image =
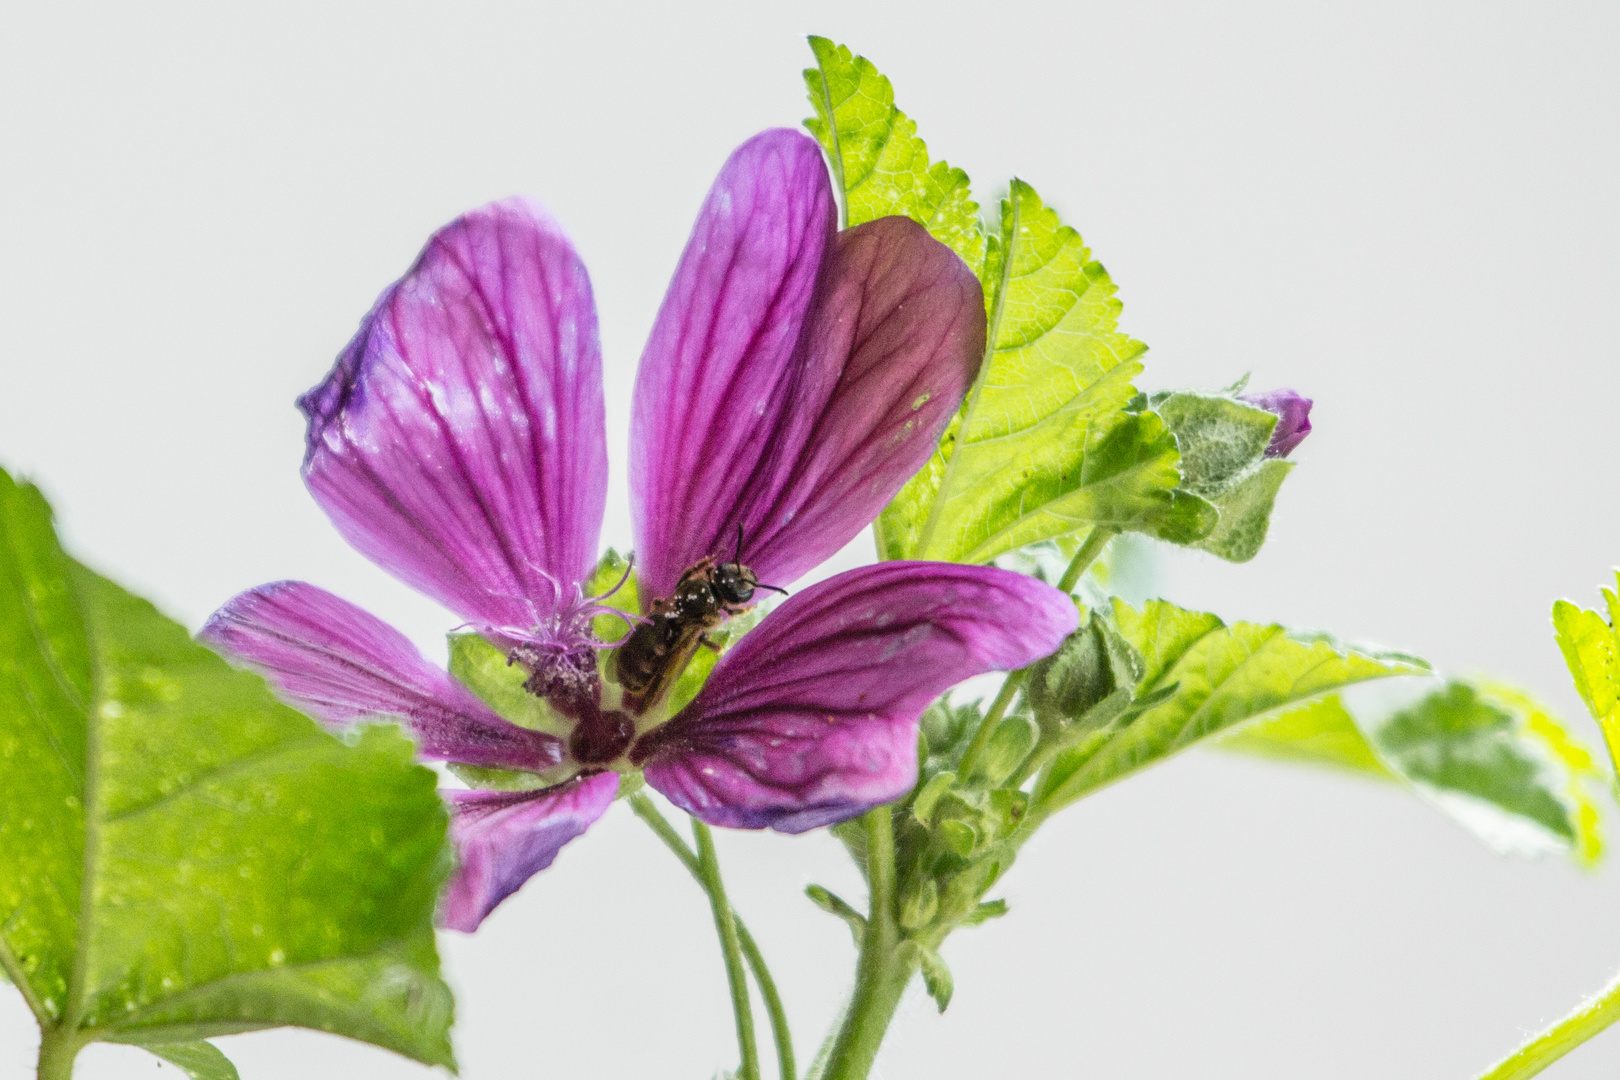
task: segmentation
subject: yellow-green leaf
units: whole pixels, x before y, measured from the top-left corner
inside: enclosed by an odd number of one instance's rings
[[[1354,649],[1322,637],[1293,635],[1280,625],[1226,624],[1213,615],[1186,611],[1161,600],[1150,601],[1139,610],[1116,600],[1113,611],[1118,630],[1147,662],[1140,694],[1169,693],[1124,727],[1109,728],[1060,753],[1038,778],[1033,798],[1043,815],[1208,737],[1244,722],[1368,679],[1427,673],[1427,666],[1412,657]]]
[[[976,383],[931,459],[881,514],[877,527],[880,556],[978,563],[1028,544],[1098,527],[1137,530],[1185,544],[1210,533],[1219,518],[1215,508],[1191,492],[1178,492],[1176,439],[1153,413],[1126,412],[1145,347],[1118,331],[1114,284],[1074,230],[1064,225],[1028,184],[1014,179],[995,235],[985,235],[964,173],[931,160],[913,122],[895,106],[892,85],[869,61],[823,38],[810,39],[818,64],[804,73],[816,116],[806,122],[827,153],[850,226],[889,214],[906,214],[959,253],[982,278],[987,304],[987,354]]]
[[[982,269],[986,243],[977,205],[971,198],[967,174],[942,162],[931,163],[925,142],[916,136],[916,124],[894,105],[891,82],[866,59],[826,39],[812,36],[809,41],[818,65],[803,72],[815,116],[804,123],[826,151],[848,227],[889,215],[903,215],[924,225],[933,236],[957,252],[977,274]]]
[[[1555,603],[1552,614],[1557,640],[1577,689],[1592,716],[1599,723],[1616,769],[1620,774],[1620,640],[1615,633],[1615,622],[1620,619],[1620,594],[1604,588],[1603,593],[1609,613],[1609,621],[1596,611],[1582,609],[1563,599]]]

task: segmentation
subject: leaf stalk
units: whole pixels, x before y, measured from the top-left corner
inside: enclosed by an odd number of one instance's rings
[[[1537,1074],[1620,1019],[1620,976],[1616,976],[1601,992],[1575,1012],[1526,1043],[1510,1056],[1480,1076],[1479,1080],[1524,1080]]]
[[[700,875],[709,896],[725,962],[735,1018],[741,1062],[738,1080],[759,1080],[760,1074],[751,1000],[747,985],[741,948],[734,917],[726,895],[710,830],[702,821],[692,818],[692,831],[696,844]]]
[[[733,908],[732,917],[740,946],[766,1006],[777,1051],[780,1080],[797,1080],[795,1054],[785,1008],[775,981],[753,936]],[[653,831],[708,892],[699,858],[646,794],[639,792],[629,798],[631,808]]]
[[[78,1032],[57,1027],[43,1029],[37,1064],[37,1080],[71,1080],[77,1054],[89,1041]]]
[[[1009,673],[962,757],[957,770],[960,776],[967,777],[988,745],[996,728],[1011,705],[1027,674],[1028,668]],[[1092,530],[1068,565],[1057,586],[1063,593],[1071,592],[1084,573],[1119,531],[1108,526],[1096,525]]]
[[[903,949],[896,911],[896,870],[891,808],[885,805],[870,810],[862,819],[867,834],[867,874],[870,892],[869,912],[862,941],[854,993],[820,1080],[866,1080],[888,1027],[917,964],[915,949]]]

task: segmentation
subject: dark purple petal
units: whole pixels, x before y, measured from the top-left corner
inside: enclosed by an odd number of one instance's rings
[[[721,658],[703,690],[680,714],[639,741],[631,755],[645,764],[646,780],[677,805],[712,825],[797,832],[846,819],[904,794],[916,781],[918,719],[928,704],[943,691],[974,674],[1020,667],[1051,653],[1079,623],[1073,600],[1036,579],[994,568],[923,562],[887,562],[839,574],[790,598]]]
[[[452,808],[451,834],[458,852],[458,867],[442,899],[438,919],[443,927],[471,933],[498,904],[551,863],[563,846],[581,834],[604,813],[617,795],[618,774],[599,773],[544,790],[525,792],[462,791],[446,792]]]
[[[568,605],[593,564],[605,502],[606,457],[600,357],[593,297],[586,271],[560,228],[534,203],[510,199],[467,214],[434,235],[409,273],[384,293],[325,381],[298,400],[309,421],[304,474],[308,487],[345,537],[368,557],[481,629],[532,628]]]
[[[217,650],[262,674],[277,692],[291,704],[328,723],[340,724],[366,717],[399,718],[413,734],[424,757],[488,767],[540,771],[562,762],[564,744],[553,736],[519,727],[503,719],[443,670],[427,661],[402,633],[354,605],[307,583],[287,581],[262,586],[234,597],[210,618],[198,636]]]
[[[1302,396],[1291,389],[1284,388],[1264,393],[1241,395],[1239,399],[1276,414],[1278,421],[1264,455],[1275,458],[1285,457],[1296,448],[1313,429],[1309,417],[1314,400]]]
[[[954,252],[928,235],[924,227],[904,217],[886,217],[840,233],[822,279],[802,350],[804,369],[797,397],[742,501],[728,512],[707,518],[709,552],[731,552],[739,522],[744,532],[743,559],[765,582],[789,584],[837,552],[878,515],[909,478],[925,465],[976,376],[984,352],[985,322],[982,289],[976,277]]]
[[[746,497],[754,474],[794,408],[801,367],[793,362],[823,259],[835,233],[836,211],[821,151],[812,139],[788,129],[762,132],[736,150],[724,165],[702,208],[643,353],[634,393],[630,475],[640,589],[644,598],[669,595],[683,568],[712,551],[716,529],[736,527],[732,521],[716,522]]]

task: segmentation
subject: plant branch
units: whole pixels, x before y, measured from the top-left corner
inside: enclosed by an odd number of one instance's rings
[[[870,891],[869,912],[862,940],[854,992],[828,1058],[822,1080],[866,1080],[883,1039],[917,963],[917,950],[903,947],[896,915],[896,866],[890,807],[882,806],[869,811],[863,819],[867,836],[867,875]]]
[[[957,772],[960,777],[968,777],[993,736],[995,729],[1011,705],[1027,674],[1028,668],[1010,672],[958,764]],[[1117,529],[1099,525],[1094,527],[1067,567],[1057,586],[1063,592],[1070,593],[1084,573],[1117,534]]]
[[[795,1056],[785,1008],[772,975],[753,936],[733,909],[733,921],[741,948],[765,1002],[776,1047],[781,1080],[797,1080]],[[707,886],[698,857],[645,793],[638,792],[629,799],[632,810],[640,816],[706,890]]]
[[[735,1018],[741,1062],[738,1080],[759,1080],[760,1076],[751,1002],[735,920],[725,892],[711,833],[707,825],[694,817],[691,823],[697,850],[700,873],[709,897],[725,961]]]
[[[1535,1075],[1620,1019],[1620,976],[1574,1013],[1525,1044],[1512,1055],[1481,1076],[1479,1080],[1524,1080]]]
[[[88,1041],[79,1033],[64,1034],[63,1029],[59,1028],[42,1028],[42,1037],[37,1061],[36,1080],[71,1080],[77,1054]]]
[[[957,775],[964,778],[970,776],[974,766],[988,745],[995,730],[1022,685],[1028,669],[1021,669],[1008,673],[997,695],[958,763]]]
[[[1099,525],[1094,528],[1071,561],[1056,587],[1066,593],[1071,592],[1083,574],[1101,553],[1108,543],[1118,534],[1118,530],[1111,527]]]

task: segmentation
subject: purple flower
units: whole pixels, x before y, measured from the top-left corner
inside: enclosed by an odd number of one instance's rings
[[[1282,458],[1292,452],[1313,429],[1309,417],[1313,401],[1288,388],[1284,388],[1262,393],[1239,395],[1239,400],[1258,406],[1277,415],[1278,421],[1265,452],[1267,458]]]
[[[536,790],[449,792],[460,865],[440,910],[444,925],[468,931],[608,808],[622,773],[636,772],[687,812],[716,825],[798,832],[845,819],[900,796],[915,782],[917,721],[930,699],[975,673],[1016,668],[1050,652],[1078,623],[1072,600],[1036,580],[991,568],[895,561],[847,572],[793,594],[718,661],[701,692],[675,712],[666,690],[708,631],[755,601],[754,589],[786,587],[855,537],[926,460],[975,377],[983,345],[982,291],[966,265],[909,219],[885,218],[840,233],[820,148],[799,133],[776,129],[748,141],[731,156],[706,200],[643,354],[634,395],[631,482],[642,615],[620,643],[599,641],[592,623],[607,608],[584,592],[594,565],[606,494],[605,424],[594,306],[585,268],[556,224],[535,204],[514,200],[481,208],[440,230],[405,277],[385,291],[326,380],[299,400],[309,420],[305,482],[345,537],[378,564],[445,605],[527,672],[524,688],[544,698],[569,731],[565,737],[524,729],[502,718],[377,619],[313,585],[283,581],[238,595],[211,618],[202,637],[267,676],[284,696],[331,724],[374,715],[403,720],[428,758],[535,773]]]

